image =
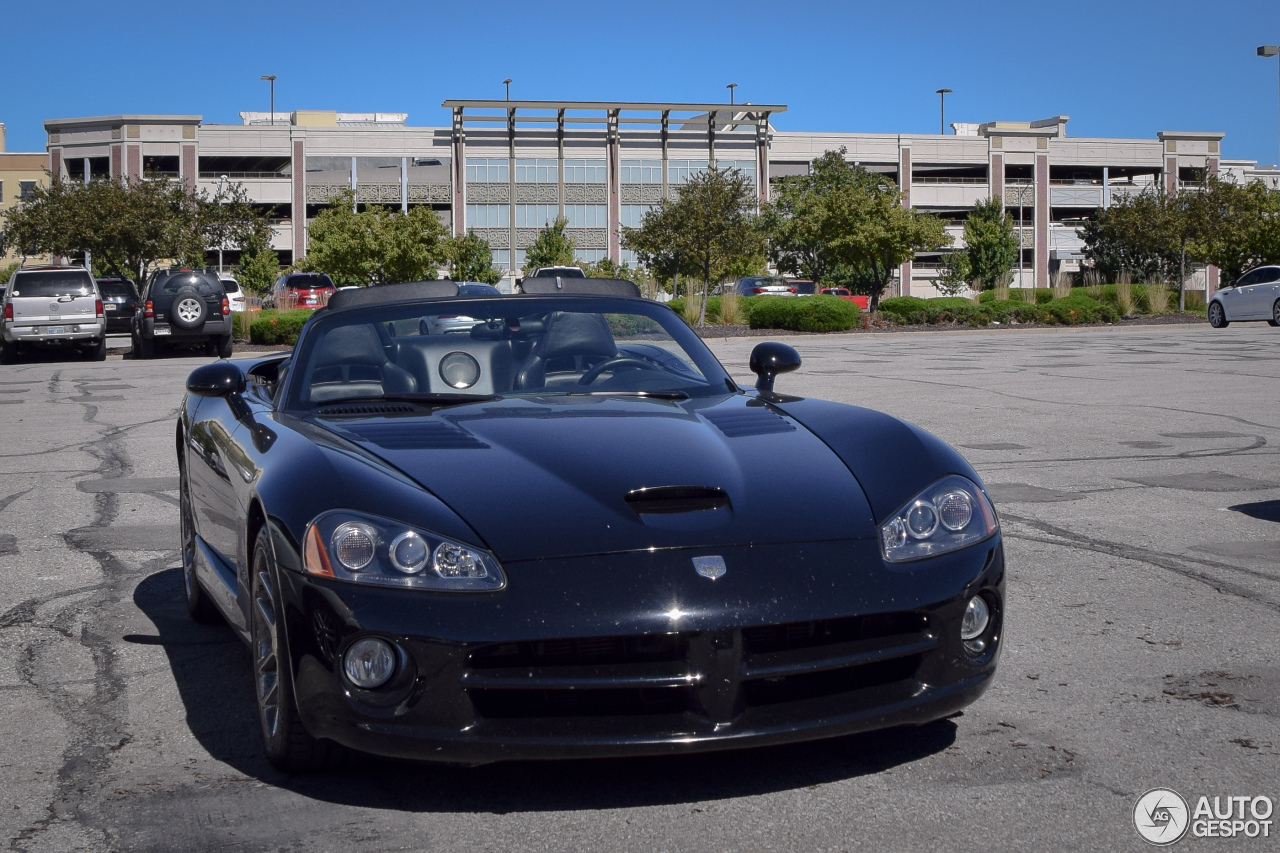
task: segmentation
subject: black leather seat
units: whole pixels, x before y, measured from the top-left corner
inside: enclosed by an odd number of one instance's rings
[[[530,354],[517,372],[514,385],[515,389],[545,388],[548,366],[552,361],[569,358],[595,361],[616,356],[618,352],[616,343],[605,319],[597,314],[556,312],[548,318],[544,335],[533,347]],[[586,369],[586,364],[575,362],[575,369]]]
[[[351,325],[330,330],[319,343],[310,380],[310,400],[317,403],[352,397],[415,392],[419,389],[414,375],[390,362],[378,331],[368,325]]]

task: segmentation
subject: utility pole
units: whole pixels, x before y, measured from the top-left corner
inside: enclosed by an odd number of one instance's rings
[[[270,99],[269,103],[270,107],[270,124],[274,127],[274,83],[277,78],[276,75],[263,75],[259,78],[269,82],[270,92]]]
[[[935,92],[940,95],[940,135],[945,135],[945,95],[953,92],[953,90],[946,88],[941,88]]]

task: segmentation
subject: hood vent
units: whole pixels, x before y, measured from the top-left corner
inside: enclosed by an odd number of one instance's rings
[[[444,421],[412,419],[354,425],[343,430],[347,434],[390,450],[437,449],[485,449],[489,447],[474,436]]]
[[[411,406],[400,404],[386,404],[356,405],[343,405],[331,406],[320,409],[318,413],[320,417],[353,415],[357,416],[370,415],[412,413],[419,410]]]
[[[732,509],[728,496],[721,488],[700,486],[662,486],[631,490],[625,497],[626,502],[637,515],[664,515],[714,510],[723,508]]]
[[[732,438],[784,433],[796,430],[794,425],[770,409],[761,407],[739,408],[712,409],[701,413],[703,417],[711,423],[727,437]]]

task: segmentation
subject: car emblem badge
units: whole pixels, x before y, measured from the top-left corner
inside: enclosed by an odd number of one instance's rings
[[[59,312],[59,307],[57,303],[51,303],[49,306],[51,312]]]
[[[720,556],[707,556],[705,557],[696,557],[692,558],[695,570],[699,575],[714,581],[718,578],[726,574],[727,568],[724,559]]]

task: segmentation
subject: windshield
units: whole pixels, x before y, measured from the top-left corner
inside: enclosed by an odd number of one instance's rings
[[[79,270],[54,270],[52,271],[41,271],[19,272],[14,275],[10,296],[19,297],[88,296],[94,294],[93,280],[87,271]]]
[[[467,300],[444,300],[372,307],[317,315],[304,333],[295,354],[286,409],[308,410],[342,401],[377,399],[439,403],[519,395],[546,396],[597,394],[679,397],[721,394],[737,388],[699,338],[667,307],[642,300],[564,297],[504,297]]]
[[[335,287],[327,275],[317,274],[291,276],[286,282],[286,286],[291,289],[311,289],[328,288]]]
[[[133,295],[131,286],[122,281],[98,281],[99,293],[105,298],[121,297],[128,298]]]

